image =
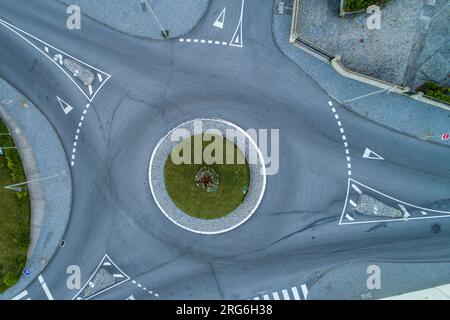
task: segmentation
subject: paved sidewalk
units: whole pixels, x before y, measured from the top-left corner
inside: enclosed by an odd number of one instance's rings
[[[86,15],[114,29],[132,35],[152,39],[163,39],[161,32],[161,27],[165,30],[169,31],[169,38],[174,38],[187,33],[194,28],[205,12],[208,6],[209,0],[145,0],[149,4],[151,8],[144,5],[145,11],[143,9],[142,0],[56,0],[67,5],[78,5],[81,9],[82,15]]]
[[[31,207],[31,241],[26,268],[30,271],[30,275],[22,277],[17,285],[0,294],[0,299],[10,299],[23,290],[45,267],[59,247],[60,242],[63,237],[70,215],[72,195],[71,185],[71,177],[65,152],[59,139],[53,128],[42,113],[13,87],[0,78],[0,115],[8,128],[21,156],[27,180],[43,179],[29,184]]]
[[[399,85],[415,89],[425,81],[432,80],[441,83],[448,83],[448,75],[450,71],[450,45],[449,36],[450,0],[437,0],[433,1],[415,0],[404,1],[394,0],[389,2],[381,8],[381,28],[370,30],[367,26],[367,20],[370,15],[365,12],[353,15],[339,16],[339,1],[323,0],[301,0],[298,18],[298,32],[305,38],[326,51],[335,55],[339,54],[344,65],[354,71]]]
[[[450,112],[410,98],[402,95],[380,91],[380,89],[339,75],[330,65],[321,61],[289,43],[291,20],[291,15],[275,15],[273,19],[273,32],[276,43],[283,53],[313,78],[336,100],[354,112],[368,119],[381,124],[392,129],[417,138],[450,146],[450,140],[442,141],[440,136],[445,132],[450,132]],[[371,94],[369,97],[364,95]]]

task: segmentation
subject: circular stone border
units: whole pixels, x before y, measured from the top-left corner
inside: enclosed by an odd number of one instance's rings
[[[168,219],[180,227],[192,232],[202,234],[218,234],[233,230],[248,220],[258,208],[262,200],[265,191],[266,183],[266,170],[263,157],[256,143],[248,133],[236,125],[226,120],[211,118],[199,118],[182,123],[167,133],[164,137],[159,140],[152,153],[149,166],[149,184],[152,195],[158,207]],[[235,130],[240,135],[245,136],[245,141],[244,145],[238,141],[230,141],[236,144],[246,158],[250,171],[250,182],[249,189],[243,202],[232,212],[221,218],[208,220],[196,218],[188,215],[176,207],[167,192],[164,181],[164,167],[172,149],[182,141],[171,141],[170,136],[176,129],[186,129],[190,136],[203,133],[220,134],[227,139],[226,130]],[[251,154],[257,154],[255,163],[251,163],[247,157]],[[200,122],[202,127],[197,127]]]

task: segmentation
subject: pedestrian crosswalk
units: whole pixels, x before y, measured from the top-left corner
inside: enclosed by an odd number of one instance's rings
[[[283,289],[280,291],[275,291],[271,293],[268,293],[260,295],[253,297],[253,300],[307,300],[308,293],[308,289],[305,283],[300,286],[300,289],[295,286],[291,287],[292,288]]]

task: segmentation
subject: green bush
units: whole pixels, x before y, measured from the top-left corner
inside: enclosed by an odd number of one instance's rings
[[[349,12],[365,10],[371,5],[382,5],[388,2],[390,0],[344,0],[344,4],[343,8],[345,12]]]
[[[450,88],[438,84],[434,82],[427,82],[422,86],[418,88],[417,87],[417,91],[423,92],[425,96],[427,96],[443,102],[449,104],[450,104]]]

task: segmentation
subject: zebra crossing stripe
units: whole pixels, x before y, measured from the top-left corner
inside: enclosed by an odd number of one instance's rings
[[[299,294],[298,289],[297,291],[297,287],[292,287],[291,290],[293,294],[294,300],[301,300]]]
[[[290,297],[288,292],[285,288],[283,291],[282,289],[283,299],[286,300],[290,300]]]

